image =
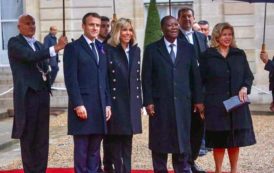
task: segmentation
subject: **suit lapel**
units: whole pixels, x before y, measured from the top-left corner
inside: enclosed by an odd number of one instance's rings
[[[174,65],[175,63],[175,65],[179,63],[179,62],[183,57],[184,54],[183,53],[184,48],[183,47],[184,43],[180,42],[179,38],[178,40],[177,38],[177,52],[176,57]]]
[[[201,50],[205,50],[207,48],[202,48],[203,45],[204,47],[204,41],[198,33],[197,35],[197,31],[194,31],[194,34],[197,39],[197,44],[199,45],[197,45],[199,49],[199,52],[204,52]]]
[[[183,34],[181,30],[179,30],[179,34],[178,38],[184,40],[184,41],[189,42],[185,35]]]
[[[167,49],[164,41],[164,37],[162,37],[162,38],[158,43],[158,50],[162,56],[169,64],[173,66],[173,63],[171,59]]]
[[[23,35],[19,34],[19,37],[22,43],[26,46],[33,51],[34,51],[32,47],[28,44],[27,40],[25,39]]]
[[[96,66],[97,65],[97,61],[95,56],[93,54],[90,47],[83,36],[83,34],[80,38],[80,41],[81,45],[84,49],[91,57],[95,62]],[[99,55],[99,50],[98,53]]]
[[[130,47],[129,56],[129,69],[130,75],[133,71],[133,67],[132,69],[133,64],[136,64],[141,62],[135,62],[138,60],[136,56],[137,55],[139,55],[135,53],[138,49],[137,50],[137,45],[134,46],[132,46]]]

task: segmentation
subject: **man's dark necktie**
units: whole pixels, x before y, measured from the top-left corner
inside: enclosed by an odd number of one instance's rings
[[[98,65],[99,63],[99,58],[96,51],[95,43],[93,42],[91,43],[90,44],[92,48],[92,51],[96,59]]]
[[[175,61],[176,57],[175,58],[175,53],[173,49],[173,48],[175,45],[176,44],[171,44],[169,45],[171,49],[170,54],[171,59],[174,65]]]

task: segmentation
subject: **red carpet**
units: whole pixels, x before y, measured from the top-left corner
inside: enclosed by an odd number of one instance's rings
[[[47,173],[74,173],[73,169],[71,168],[48,168],[47,171]],[[21,170],[8,170],[6,171],[0,171],[0,173],[25,173]],[[132,173],[153,173],[153,171],[151,170],[133,170]],[[168,172],[171,173],[173,173],[173,171]],[[209,172],[207,173],[211,173],[213,172]]]

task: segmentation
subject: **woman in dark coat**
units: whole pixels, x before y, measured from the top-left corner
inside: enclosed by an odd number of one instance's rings
[[[108,123],[108,138],[111,140],[112,156],[116,173],[130,173],[131,169],[131,163],[132,141],[133,134],[142,133],[141,120],[141,112],[142,104],[141,97],[140,64],[140,49],[136,43],[136,35],[130,20],[122,18],[116,22],[111,36],[106,47],[106,52],[108,60],[108,65],[109,83],[111,92],[112,104],[112,117]]]
[[[228,99],[233,96],[238,95],[242,102],[246,100],[251,88],[254,77],[249,67],[244,51],[236,47],[233,27],[227,23],[219,23],[214,28],[212,34],[211,47],[203,53],[200,59],[200,67],[202,78],[205,88],[205,113],[206,135],[206,147],[213,148],[213,152],[216,168],[215,173],[221,173],[222,164],[225,151],[227,148],[231,167],[231,173],[237,173],[237,164],[239,153],[239,147],[252,145],[256,143],[252,122],[251,115],[247,104],[227,113],[223,104],[223,101]]]

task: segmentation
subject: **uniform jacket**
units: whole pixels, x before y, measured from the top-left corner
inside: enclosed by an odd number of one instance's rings
[[[175,63],[173,64],[164,42],[164,38],[147,46],[144,54],[142,74],[142,81],[144,105],[155,104],[155,117],[149,117],[149,148],[154,151],[164,153],[190,153],[190,132],[191,110],[191,99],[193,98],[194,103],[201,103],[202,99],[200,75],[198,68],[193,46],[187,42],[177,39],[177,53]]]
[[[264,69],[268,71],[269,71],[269,90],[272,91],[272,100],[274,100],[274,56],[271,61],[270,59],[265,66],[265,67]]]
[[[51,34],[49,32],[49,34],[45,36],[44,41],[44,45],[47,49],[48,48],[57,44],[57,38]],[[58,54],[56,54],[56,56],[51,58],[49,62],[51,66],[58,66],[59,58]]]
[[[35,90],[41,90],[45,89],[50,91],[49,76],[47,76],[47,80],[45,83],[42,79],[42,76],[36,66],[38,62],[42,67],[44,67],[43,71],[47,71],[48,67],[48,63],[44,60],[50,58],[49,49],[45,49],[41,43],[36,42],[40,50],[34,51],[23,36],[20,33],[19,35],[10,39],[8,43],[8,55],[13,77],[14,93],[13,91],[14,110],[15,114],[13,126],[12,137],[15,138],[20,138],[23,132],[25,126],[26,120],[26,112],[25,107],[26,93],[29,87]]]
[[[96,45],[99,56],[99,64],[97,64],[96,58],[93,54],[90,47],[82,35],[79,39],[69,44],[65,47],[64,54],[64,71],[65,83],[67,90],[69,98],[68,111],[68,134],[73,135],[103,134],[107,132],[106,128],[105,107],[110,104],[109,95],[107,73],[107,63],[106,58],[102,49],[98,46],[98,42],[96,42]],[[87,111],[88,116],[88,120],[82,120],[78,118],[74,109],[75,108],[80,105],[84,105]]]
[[[109,82],[112,104],[112,117],[108,123],[108,130],[109,134],[128,135],[134,134],[142,132],[141,121],[141,110],[142,106],[141,91],[140,68],[140,48],[136,45],[130,46],[129,51],[129,63],[124,50],[121,45],[114,47],[110,45],[106,45],[106,52],[108,60],[108,66]]]
[[[227,112],[226,114],[225,108],[222,102],[232,96],[238,95],[239,92],[242,87],[247,87],[249,95],[254,77],[249,67],[244,51],[237,48],[230,48],[229,52],[226,58],[222,57],[222,55],[214,48],[210,48],[205,52],[204,52],[200,58],[200,67],[202,79],[205,87],[205,106],[206,128],[208,130],[212,130],[219,131],[235,129],[246,129],[251,128],[252,123],[249,109],[247,105],[240,107],[232,112],[230,116]]]

